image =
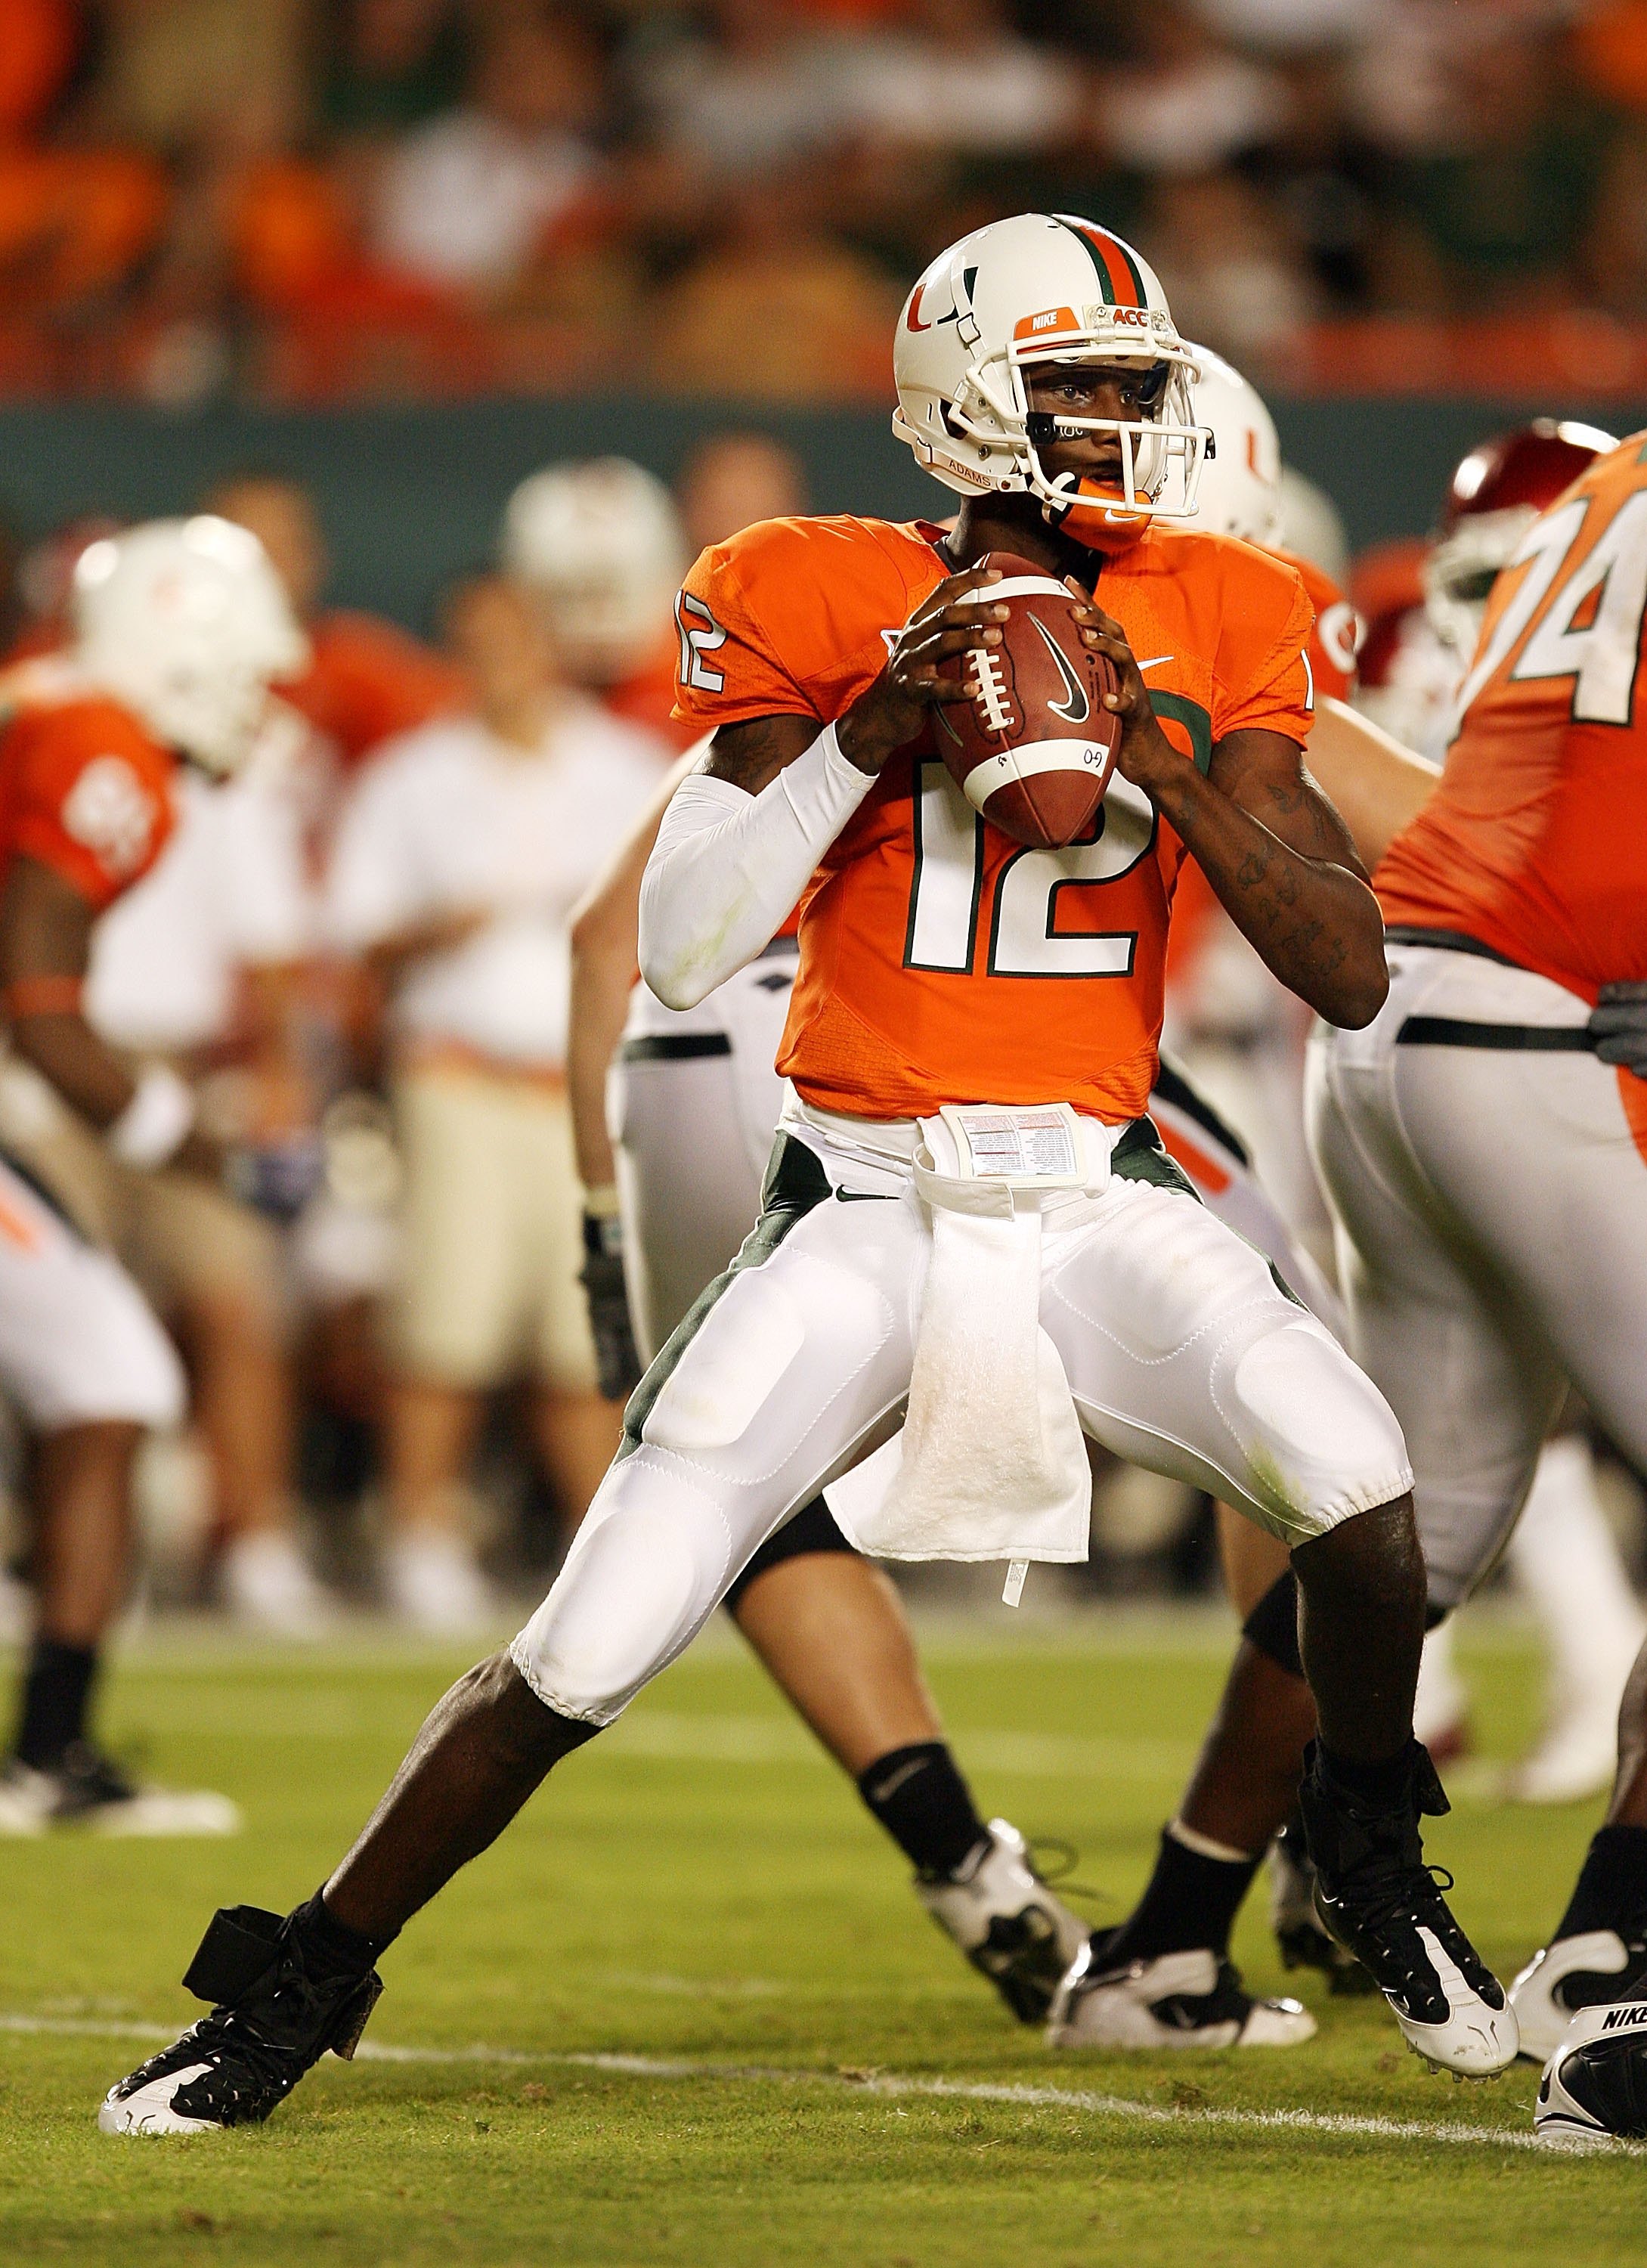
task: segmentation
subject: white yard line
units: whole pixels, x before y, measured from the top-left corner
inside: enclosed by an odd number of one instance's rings
[[[763,2087],[813,2088],[879,2098],[931,2098],[992,2103],[1010,2108],[1062,2110],[1158,2125],[1263,2133],[1309,2133],[1329,2137],[1518,2150],[1536,2148],[1531,2126],[1510,2128],[1305,2110],[1169,2106],[1088,2090],[1035,2084],[953,2080],[867,2070],[858,2074],[617,2053],[515,2050],[477,2043],[452,2050],[365,2041],[357,2049],[357,2059],[399,2066],[578,2068],[658,2080],[711,2081]],[[0,2013],[0,2035],[79,2037],[160,2043],[172,2036],[161,2027],[111,2021]],[[1613,2154],[1647,2157],[1647,2146],[1615,2143]]]

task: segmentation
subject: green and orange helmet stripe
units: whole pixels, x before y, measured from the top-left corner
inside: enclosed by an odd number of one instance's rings
[[[1051,216],[1085,247],[1092,259],[1104,305],[1140,309],[1149,304],[1138,264],[1129,247],[1122,239],[1095,224],[1062,214]]]

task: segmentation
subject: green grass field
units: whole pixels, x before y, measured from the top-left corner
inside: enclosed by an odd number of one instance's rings
[[[1640,2159],[1558,2160],[1526,2148],[1534,2073],[1471,2088],[1428,2075],[1378,2002],[1325,2002],[1318,2041],[1285,2055],[1054,2058],[1009,2019],[914,1904],[902,1863],[729,1637],[717,1636],[658,1683],[616,1730],[570,1761],[507,1837],[409,1930],[386,1961],[387,1990],[354,2066],[329,2059],[267,2128],[180,2144],[103,2139],[93,2117],[106,2085],[198,2009],[175,1984],[215,1904],[290,1904],[320,1880],[459,1662],[423,1653],[279,1655],[161,1639],[128,1658],[108,1696],[107,1728],[157,1776],[227,1788],[246,1808],[249,1832],[224,1844],[0,1843],[0,2257],[8,2262],[385,2264],[714,2264],[714,2268],[939,2268],[1126,2262],[1129,2266],[1639,2261],[1647,2247]],[[1077,1845],[1096,1919],[1119,1918],[1142,1878],[1218,1683],[1229,1638],[1223,1623],[1092,1616],[1080,1623],[939,1624],[928,1636],[929,1667],[982,1804]],[[1430,1845],[1459,1874],[1459,1911],[1506,1977],[1558,1914],[1594,1809],[1528,1814],[1462,1798]],[[1518,1640],[1485,1624],[1468,1649],[1484,1747],[1514,1754],[1529,1733],[1533,1666]],[[1255,1896],[1236,1948],[1252,1980],[1281,1983]]]

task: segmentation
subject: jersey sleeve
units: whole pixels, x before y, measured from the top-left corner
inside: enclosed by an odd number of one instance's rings
[[[790,588],[784,592],[786,557],[791,549],[775,531],[762,541],[763,530],[707,549],[697,560],[677,596],[675,613],[678,638],[674,718],[700,731],[779,712],[818,718],[820,711],[802,684],[792,573],[800,562],[789,558]]]
[[[1316,697],[1330,696],[1342,700],[1349,700],[1356,683],[1357,654],[1365,630],[1356,608],[1327,574],[1310,562],[1288,554],[1288,562],[1297,569],[1312,605],[1315,622],[1308,648]]]
[[[175,825],[172,791],[173,762],[119,711],[99,704],[69,708],[20,720],[16,729],[21,739],[9,797],[11,849],[56,872],[100,912],[147,873],[158,859]]]
[[[1238,730],[1269,730],[1303,744],[1310,733],[1317,692],[1310,650],[1314,630],[1314,610],[1298,572],[1272,561],[1253,562],[1253,573],[1236,581],[1226,593],[1215,682],[1214,742]]]

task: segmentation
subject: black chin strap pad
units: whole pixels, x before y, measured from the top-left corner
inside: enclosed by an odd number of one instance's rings
[[[215,2006],[236,2001],[270,1969],[277,1956],[284,1918],[261,1909],[245,1905],[217,1911],[182,1979],[186,1990]]]
[[[1300,1678],[1304,1675],[1298,1632],[1298,1596],[1297,1580],[1290,1566],[1254,1605],[1243,1625],[1243,1637],[1289,1674]]]

